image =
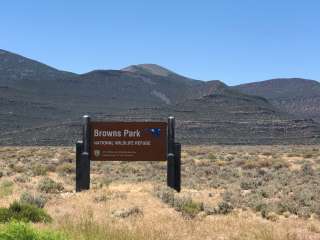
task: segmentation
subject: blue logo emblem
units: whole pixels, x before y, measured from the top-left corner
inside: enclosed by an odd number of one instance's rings
[[[160,128],[148,128],[143,131],[145,131],[149,133],[154,137],[160,137]]]

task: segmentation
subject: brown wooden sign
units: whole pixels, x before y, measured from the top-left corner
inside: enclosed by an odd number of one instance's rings
[[[167,123],[163,122],[90,122],[91,136],[91,160],[96,161],[165,161],[167,158]]]

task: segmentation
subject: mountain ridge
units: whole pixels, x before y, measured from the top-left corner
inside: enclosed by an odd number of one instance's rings
[[[69,76],[73,76],[77,74],[71,72],[59,70],[48,65],[24,56],[17,54],[1,49],[0,50],[0,59],[2,63],[0,65],[0,69],[1,73],[0,77],[3,77],[3,74],[7,72],[15,75],[16,80],[25,80],[29,78],[36,78],[42,75],[46,74],[47,78],[51,79],[56,78],[67,78],[69,74]],[[19,67],[17,69],[17,62]],[[3,63],[7,63],[4,65]]]
[[[204,81],[187,78],[155,64],[133,65],[121,70],[95,70],[82,74],[61,71],[41,63],[10,52],[0,54],[0,144],[5,145],[51,145],[72,144],[79,137],[81,116],[88,113],[95,119],[100,119],[116,121],[156,120],[162,120],[171,115],[177,116],[177,137],[184,143],[255,144],[295,143],[299,141],[308,144],[320,141],[320,126],[315,122],[302,119],[273,105],[271,100],[263,97],[245,93],[218,80]]]
[[[247,84],[243,84],[233,87],[235,89],[243,93],[248,94],[261,96],[269,100],[273,105],[282,110],[294,114],[299,117],[304,117],[313,118],[320,121],[320,109],[319,105],[320,101],[320,85],[319,81],[300,78],[282,78],[276,79],[267,80],[260,82],[255,82]]]

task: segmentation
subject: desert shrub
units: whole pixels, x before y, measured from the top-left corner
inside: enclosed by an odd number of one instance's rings
[[[21,203],[33,205],[38,207],[39,208],[43,208],[45,205],[47,201],[46,197],[42,195],[32,194],[28,192],[23,192],[20,196],[20,201]]]
[[[163,188],[157,187],[155,190],[156,196],[165,203],[173,207],[175,198],[173,190],[170,189],[165,187]]]
[[[226,161],[230,161],[234,160],[234,156],[226,156],[225,159]]]
[[[57,167],[57,163],[56,163],[50,162],[52,163],[48,163],[46,166],[48,172],[55,172]]]
[[[303,159],[304,158],[308,159],[313,157],[313,154],[311,153],[307,153],[303,155]]]
[[[100,189],[104,187],[108,187],[112,182],[112,181],[109,176],[106,176],[104,175],[100,177],[96,177],[92,178],[91,182],[92,188],[93,189]]]
[[[255,179],[244,179],[240,184],[241,189],[246,190],[253,189],[255,189],[262,184],[261,183],[259,180]]]
[[[219,169],[217,173],[217,177],[221,179],[224,183],[223,182],[224,186],[226,183],[232,183],[238,181],[239,178],[241,174],[240,173],[238,169],[236,169],[228,167],[223,167]]]
[[[224,186],[224,181],[219,178],[215,176],[213,177],[208,182],[208,186],[211,188],[218,188],[222,186]]]
[[[219,214],[227,214],[231,212],[232,212],[233,208],[232,204],[228,202],[223,201],[219,203],[217,209],[216,213]]]
[[[307,163],[303,165],[301,169],[303,175],[305,176],[310,175],[314,175],[315,172],[311,165],[312,164]]]
[[[33,165],[31,169],[32,172],[34,176],[45,176],[47,174],[48,170],[46,165],[40,164],[35,164],[37,165]]]
[[[203,204],[204,203],[194,201],[190,198],[182,198],[176,197],[174,200],[174,207],[177,211],[181,212],[183,216],[189,218],[193,218],[204,209]]]
[[[56,171],[61,175],[67,174],[71,174],[75,172],[75,168],[74,164],[68,162],[64,162],[66,163],[63,163],[57,166]]]
[[[13,170],[10,168],[6,168],[4,174],[4,175],[9,177],[10,176],[14,175],[15,174]]]
[[[8,180],[3,180],[0,184],[0,197],[4,197],[12,194],[13,190],[13,182]]]
[[[277,160],[272,163],[272,167],[275,169],[280,169],[284,168],[285,169],[289,167],[290,165],[289,163],[284,161]]]
[[[211,153],[208,154],[208,159],[213,161],[217,160],[217,156],[215,154]]]
[[[204,208],[203,203],[194,201],[193,202],[192,198],[186,197],[180,197],[176,195],[175,195],[174,191],[166,187],[159,187],[155,189],[156,196],[162,200],[165,203],[172,207],[177,211],[181,212],[182,213],[184,217],[191,218],[195,217],[198,213],[204,210]]]
[[[257,204],[254,210],[261,213],[261,216],[264,218],[266,218],[268,211],[269,213],[268,209],[268,205],[265,203],[261,203]]]
[[[278,220],[279,218],[279,217],[276,213],[272,212],[270,212],[266,214],[265,218],[269,220],[274,222]]]
[[[270,152],[264,152],[260,155],[267,156],[272,156],[272,153]]]
[[[229,202],[234,201],[233,198],[235,190],[230,190],[230,187],[229,189],[225,191],[221,194],[224,201]]]
[[[13,220],[29,222],[51,222],[52,220],[50,216],[42,209],[32,205],[28,204],[26,204],[15,201],[8,207],[10,208],[0,208],[0,220],[2,223],[9,222]]]
[[[25,183],[30,181],[30,178],[28,176],[24,175],[19,175],[15,177],[14,180],[16,182],[21,183]]]
[[[62,233],[46,230],[37,230],[33,228],[28,224],[20,222],[11,222],[0,227],[0,239],[3,240],[66,240],[67,238],[61,234]]]
[[[109,177],[105,176],[104,176],[100,178],[99,177],[99,181],[102,185],[103,186],[108,187],[112,182],[112,181]]]
[[[311,208],[307,207],[300,207],[297,212],[297,215],[300,217],[305,218],[309,218],[311,216],[312,212]]]
[[[106,202],[108,200],[108,196],[106,194],[102,194],[97,196],[96,196],[92,199],[97,203],[102,202]]]
[[[280,213],[288,212],[292,214],[297,215],[300,207],[299,208],[299,204],[296,201],[291,198],[287,197],[278,203],[279,214]]]
[[[25,171],[23,170],[25,170],[23,165],[21,164],[13,164],[10,166],[15,173],[20,173]]]
[[[243,160],[242,167],[243,169],[247,169],[264,168],[270,167],[272,166],[272,162],[268,159],[252,159],[244,161]]]
[[[48,177],[44,177],[46,178],[41,179],[38,184],[38,190],[42,192],[49,193],[56,193],[60,192],[65,189],[64,188],[62,184],[63,183],[58,183]]]
[[[265,185],[267,186],[263,186],[256,191],[259,192],[263,198],[271,198],[271,197],[276,195],[279,190],[277,186],[275,185]]]
[[[204,210],[207,215],[222,214],[224,215],[227,214],[231,213],[234,208],[233,207],[231,203],[225,201],[221,201],[216,207],[206,206],[204,206]]]
[[[242,168],[246,170],[256,169],[265,168],[273,168],[278,169],[283,168],[287,168],[289,167],[289,163],[278,159],[249,159],[251,160],[244,161],[243,165],[242,163]]]
[[[111,214],[115,217],[122,218],[126,218],[132,216],[142,216],[143,214],[143,210],[136,206],[134,207],[133,207],[122,209],[116,210]]]

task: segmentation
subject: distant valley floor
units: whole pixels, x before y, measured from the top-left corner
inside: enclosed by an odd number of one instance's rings
[[[176,113],[176,132],[177,140],[183,144],[211,144],[234,145],[264,145],[313,144],[320,144],[320,124],[314,120],[276,119],[262,119],[256,120],[244,119],[224,121],[217,119],[197,119],[183,120],[188,118],[180,113]],[[67,146],[74,145],[76,141],[82,139],[82,131],[81,114],[76,120],[70,118],[63,121],[56,119],[45,121],[35,120],[33,125],[31,119],[29,124],[18,123],[24,118],[19,118],[16,124],[13,120],[8,119],[7,126],[4,125],[0,126],[0,145],[5,146],[11,145],[30,146]],[[162,116],[155,114],[155,117],[144,118],[137,115],[128,117],[128,115],[115,114],[113,115],[93,115],[95,119],[111,121],[166,121],[169,115],[165,114]],[[14,127],[16,125],[21,127]]]

